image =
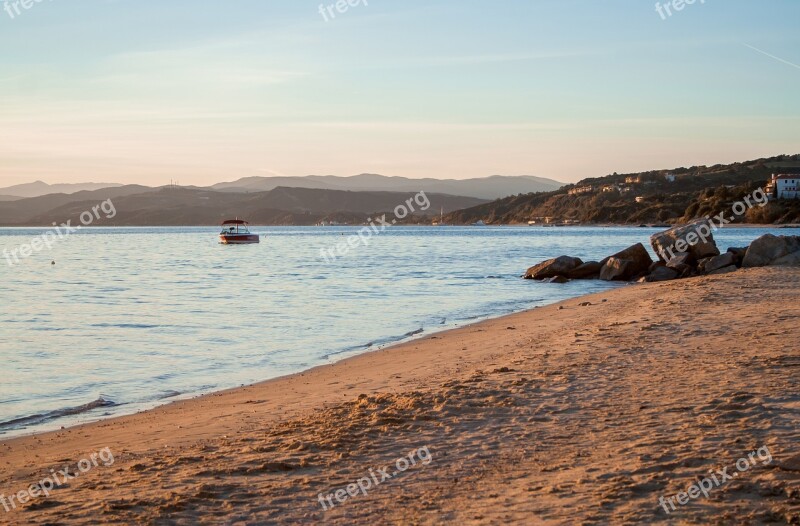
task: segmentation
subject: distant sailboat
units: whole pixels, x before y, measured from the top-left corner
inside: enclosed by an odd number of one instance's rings
[[[433,225],[436,226],[448,226],[443,220],[443,206],[440,210],[440,219],[438,222],[434,221]]]

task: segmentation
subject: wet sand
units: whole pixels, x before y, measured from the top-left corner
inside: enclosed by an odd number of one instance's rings
[[[800,523],[800,269],[750,269],[727,275],[631,286],[456,329],[272,381],[176,403],[131,416],[0,443],[0,493],[7,497],[58,471],[107,447],[114,455],[114,464],[102,462],[51,492],[6,512],[0,502],[0,523],[23,524],[499,524],[604,524],[608,523],[735,524]],[[674,497],[713,472],[734,466],[737,460],[766,446],[772,459],[769,463],[753,456],[753,467],[674,510],[659,504],[660,497]]]

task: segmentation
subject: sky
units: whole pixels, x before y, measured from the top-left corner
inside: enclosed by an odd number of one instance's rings
[[[332,0],[24,0],[0,1],[0,187],[42,179],[49,183],[92,182],[205,185],[252,176],[354,175],[359,173],[460,179],[493,175],[534,175],[569,182],[608,174],[740,161],[800,151],[800,2],[793,0],[697,0],[679,10],[646,0],[354,0],[340,13]]]

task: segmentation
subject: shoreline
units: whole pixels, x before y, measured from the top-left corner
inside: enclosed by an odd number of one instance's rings
[[[391,341],[372,347],[369,342],[360,345],[358,349],[350,348],[346,350],[326,353],[321,359],[327,359],[327,363],[321,363],[293,372],[270,378],[258,380],[252,383],[217,389],[205,392],[180,393],[163,401],[155,400],[140,403],[126,402],[118,405],[134,404],[140,408],[114,415],[102,416],[83,422],[70,423],[64,420],[64,425],[59,425],[63,417],[54,418],[54,426],[43,426],[43,429],[0,436],[0,445],[9,441],[52,433],[100,423],[151,411],[173,404],[210,396],[228,391],[233,391],[247,387],[254,387],[311,371],[320,367],[332,366],[347,360],[375,352],[389,350],[395,347],[465,328],[470,326],[501,319],[505,317],[521,314],[564,302],[607,292],[633,284],[625,282],[610,282],[607,291],[583,293],[564,300],[538,305],[518,311],[481,317],[460,323],[453,327],[441,329],[434,327],[419,334],[401,336]],[[58,409],[50,412],[72,411],[78,407]],[[39,415],[27,415],[19,418],[29,419]],[[80,406],[95,404],[99,400],[94,400]],[[332,359],[331,357],[342,355],[342,358]]]
[[[539,309],[560,305],[572,301],[604,294],[636,283],[612,282],[618,286],[611,286],[605,291],[581,294],[563,300],[536,306],[529,309],[477,319],[457,326],[410,336],[403,336],[394,341],[371,348],[364,344],[364,349],[358,350],[353,349],[325,354],[329,361],[299,371],[261,380],[248,384],[224,388],[202,393],[183,393],[161,404],[154,400],[140,405],[156,404],[148,408],[136,410],[134,412],[98,418],[90,421],[62,426],[58,429],[32,430],[26,433],[7,436],[0,435],[0,447],[11,441],[26,439],[34,439],[41,436],[71,431],[80,428],[91,426],[150,412],[173,405],[249,388],[254,388],[304,375],[318,369],[330,367],[374,353],[392,350],[415,342],[442,337],[448,333],[463,330],[486,323],[500,321],[506,318],[533,312]],[[330,356],[345,355],[339,359],[331,360]]]
[[[381,519],[435,523],[441,520],[483,524],[505,512],[504,521],[524,524],[532,515],[548,521],[585,498],[596,505],[574,507],[568,520],[634,519],[661,522],[675,518],[657,514],[657,497],[691,481],[691,466],[727,462],[736,448],[769,445],[777,462],[784,462],[800,437],[789,407],[800,403],[790,366],[800,355],[781,336],[792,334],[800,308],[793,300],[800,289],[800,272],[792,269],[755,269],[722,276],[622,287],[439,332],[287,376],[163,405],[148,411],[0,442],[4,463],[0,464],[0,494],[23,488],[69,458],[74,462],[106,447],[115,454],[114,468],[97,467],[77,483],[4,516],[13,520],[53,520],[74,525],[93,521],[172,520],[188,523],[216,523],[238,516],[278,523],[312,519],[344,524]],[[422,446],[429,446],[433,461],[413,475],[323,512],[315,496],[356,481],[366,471]],[[756,514],[766,506],[800,506],[798,494],[773,495],[757,503],[736,502]],[[778,483],[797,486],[776,470],[753,475],[748,495]],[[781,308],[768,333],[753,335],[747,328],[760,326],[755,313]],[[392,502],[424,494],[423,507],[400,510]],[[687,506],[674,513],[684,519],[709,516],[698,507]],[[743,375],[745,371],[767,367],[768,375]],[[745,300],[758,305],[735,311],[730,308]],[[593,449],[610,453],[621,439],[616,454],[594,456]],[[687,358],[705,364],[686,371]],[[701,436],[694,452],[682,447]],[[764,381],[775,394],[764,399]],[[684,417],[702,404],[701,413]],[[725,374],[727,384],[711,374]],[[703,418],[717,424],[703,427]]]

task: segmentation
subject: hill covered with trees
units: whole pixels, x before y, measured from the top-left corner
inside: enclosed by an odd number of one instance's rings
[[[520,194],[451,213],[444,221],[454,224],[470,224],[481,220],[488,224],[526,224],[532,221],[544,224],[652,224],[675,223],[722,212],[746,195],[766,185],[773,173],[800,173],[800,154],[781,156],[725,165],[700,166],[626,174],[614,174],[603,177],[586,179],[552,192]],[[800,223],[800,201],[774,200],[764,207],[754,207],[737,221],[752,223]]]

